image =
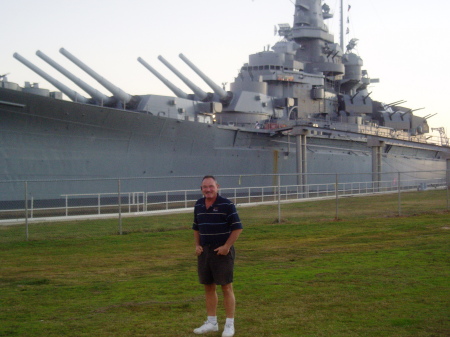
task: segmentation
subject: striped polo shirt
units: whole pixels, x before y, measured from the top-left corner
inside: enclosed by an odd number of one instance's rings
[[[208,209],[206,209],[204,197],[198,200],[194,208],[194,220],[192,229],[200,232],[200,243],[202,246],[209,245],[215,245],[220,246],[226,243],[232,231],[243,228],[235,206],[231,201],[218,195],[212,206]]]

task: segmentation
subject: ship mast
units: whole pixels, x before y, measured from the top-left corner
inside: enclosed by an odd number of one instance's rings
[[[340,19],[341,23],[340,28],[340,45],[342,50],[344,51],[344,15],[343,4],[343,0],[341,0],[340,3]]]

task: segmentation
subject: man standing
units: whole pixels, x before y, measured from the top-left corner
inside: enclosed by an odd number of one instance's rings
[[[226,316],[226,322],[222,337],[233,337],[235,332],[234,326],[235,298],[232,286],[235,254],[233,243],[238,239],[243,228],[234,204],[229,200],[218,195],[219,186],[214,176],[205,176],[202,181],[201,188],[204,197],[198,200],[194,208],[194,220],[193,225],[196,253],[198,260],[198,274],[200,283],[204,285],[206,301],[207,319],[202,326],[194,330],[196,335],[219,330],[216,313],[218,301],[216,285],[220,285],[222,289]]]

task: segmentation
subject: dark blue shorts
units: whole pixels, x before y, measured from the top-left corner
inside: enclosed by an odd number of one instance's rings
[[[203,253],[198,256],[198,270],[199,282],[202,284],[210,284],[225,285],[233,282],[233,277],[235,254],[234,246],[231,247],[228,255],[219,255],[213,250],[219,247],[217,246],[211,246],[203,246]]]

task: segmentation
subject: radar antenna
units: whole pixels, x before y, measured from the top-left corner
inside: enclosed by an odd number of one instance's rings
[[[358,40],[359,39],[353,38],[349,41],[349,42],[347,46],[346,47],[347,53],[354,49],[356,47]]]
[[[278,32],[279,36],[283,37],[287,39],[289,39],[290,36],[292,32],[292,30],[290,26],[290,24],[285,23],[283,24],[278,24],[279,28]]]

